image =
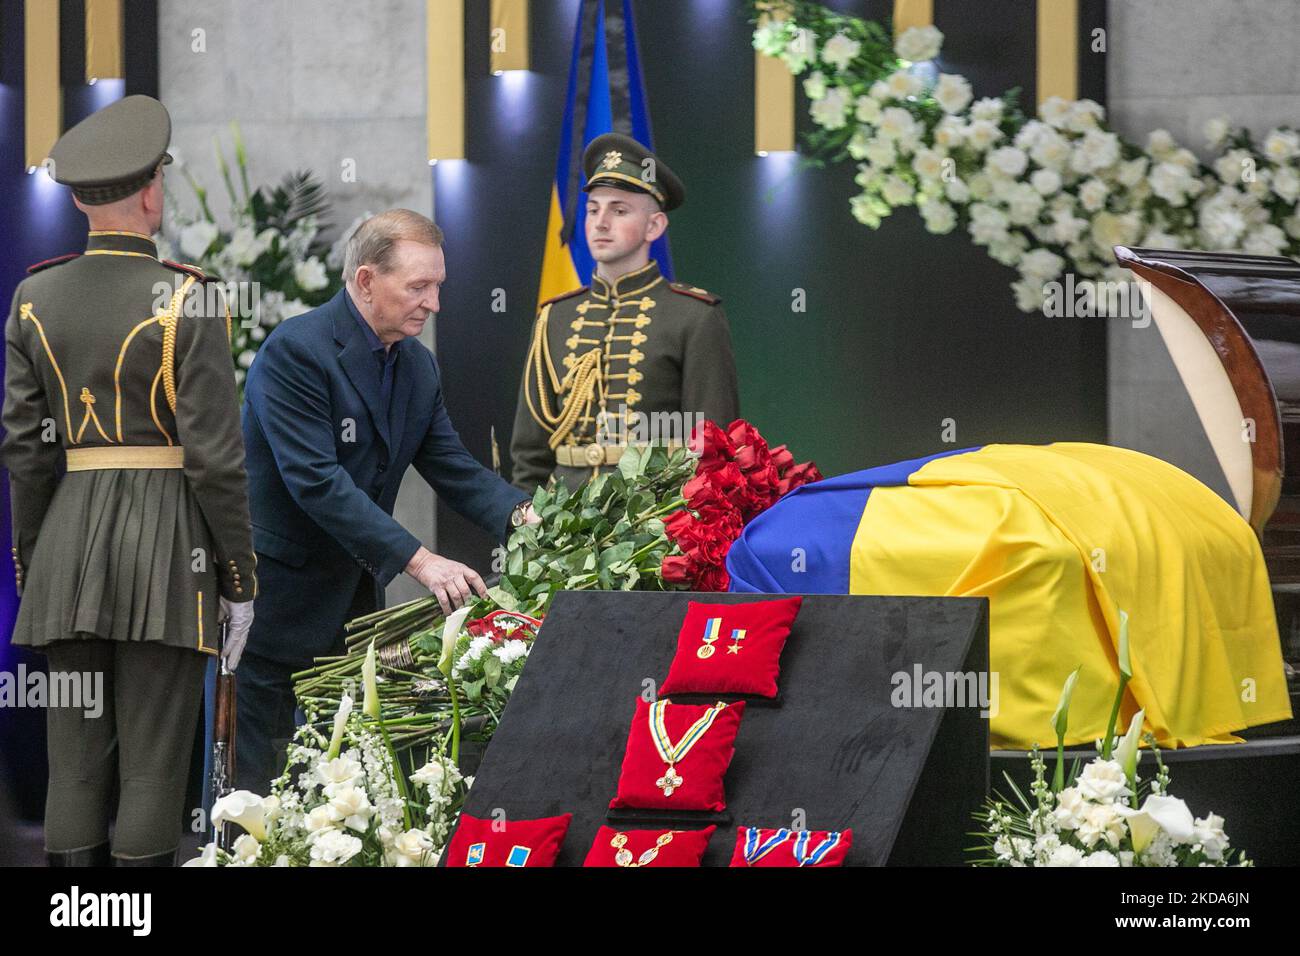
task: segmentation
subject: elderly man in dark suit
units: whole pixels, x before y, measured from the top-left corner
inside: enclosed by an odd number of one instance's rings
[[[344,622],[382,606],[382,588],[403,570],[429,589],[448,612],[486,591],[474,569],[431,552],[391,516],[403,475],[411,464],[449,505],[476,524],[504,539],[512,527],[536,520],[527,497],[474,459],[459,440],[444,405],[437,362],[416,337],[439,308],[439,289],[446,276],[441,230],[423,215],[399,208],[363,222],[349,241],[344,266],[345,288],[323,306],[285,322],[266,339],[247,377],[243,425],[260,587],[254,624],[238,675],[237,786],[262,792],[283,769],[283,750],[294,729],[295,705],[289,676],[319,656],[342,652]]]

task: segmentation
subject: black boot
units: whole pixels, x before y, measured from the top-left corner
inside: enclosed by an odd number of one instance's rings
[[[66,851],[46,851],[47,861],[49,867],[106,867],[110,865],[110,854],[108,841],[95,846]]]
[[[150,856],[128,858],[113,856],[111,864],[115,867],[175,867],[176,851],[176,850]]]

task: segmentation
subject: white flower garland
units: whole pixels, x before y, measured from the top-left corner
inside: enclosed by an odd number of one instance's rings
[[[1150,133],[1145,149],[1127,143],[1105,126],[1105,110],[1094,101],[1051,98],[1040,105],[1037,118],[1023,121],[1000,96],[974,100],[970,83],[958,74],[933,74],[927,64],[940,52],[943,36],[934,26],[908,29],[895,40],[893,63],[869,63],[861,43],[845,32],[846,19],[829,11],[816,23],[796,22],[810,5],[790,4],[785,19],[767,19],[754,32],[754,47],[785,62],[796,76],[810,70],[804,82],[812,119],[821,129],[844,137],[842,152],[858,162],[860,193],[850,200],[853,216],[874,229],[898,206],[915,205],[930,233],[944,234],[964,224],[974,242],[1021,275],[1012,285],[1017,306],[1026,313],[1043,309],[1047,285],[1069,272],[1097,280],[1127,282],[1132,276],[1114,263],[1114,245],[1244,252],[1300,258],[1300,133],[1286,126],[1273,129],[1258,150],[1245,129],[1232,129],[1227,118],[1210,120],[1205,130],[1210,147],[1222,151],[1209,169],[1162,128]]]

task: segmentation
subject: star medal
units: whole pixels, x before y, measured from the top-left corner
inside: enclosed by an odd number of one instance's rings
[[[719,701],[688,728],[683,736],[675,744],[671,740],[666,726],[665,715],[668,702],[659,700],[649,708],[649,729],[657,751],[667,766],[663,775],[655,781],[655,786],[662,790],[665,797],[669,797],[683,785],[683,778],[676,772],[675,764],[686,756],[695,744],[703,737],[726,704]]]
[[[655,846],[646,850],[634,861],[632,852],[625,847],[628,840],[627,834],[621,832],[617,833],[611,841],[611,846],[616,848],[615,861],[618,866],[628,868],[634,868],[647,866],[655,860],[660,849],[671,842],[676,831],[669,831],[657,837]]]
[[[697,656],[701,659],[709,659],[715,652],[714,644],[719,638],[722,618],[709,618],[706,623],[702,639],[703,643],[701,647],[697,649]]]
[[[733,654],[738,654],[741,649],[740,641],[744,639],[746,635],[746,629],[740,628],[734,628],[731,635],[733,642],[728,648],[728,653]]]

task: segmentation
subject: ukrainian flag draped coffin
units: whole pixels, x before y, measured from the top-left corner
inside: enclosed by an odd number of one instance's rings
[[[1122,710],[1122,728],[1141,707],[1149,730],[1166,747],[1235,742],[1233,731],[1291,716],[1271,595],[1260,547],[1252,529],[1228,504],[1194,478],[1165,462],[1130,450],[1082,443],[1057,443],[1044,446],[992,445],[937,455],[831,478],[794,491],[748,525],[727,558],[733,592],[986,596],[991,607],[990,667],[999,673],[1000,708],[991,721],[993,747],[1018,749],[1055,742],[1049,723],[1065,678],[1077,665],[1082,667],[1071,705],[1067,743],[1084,745],[1103,735],[1118,679],[1119,609],[1128,611],[1133,675]]]

